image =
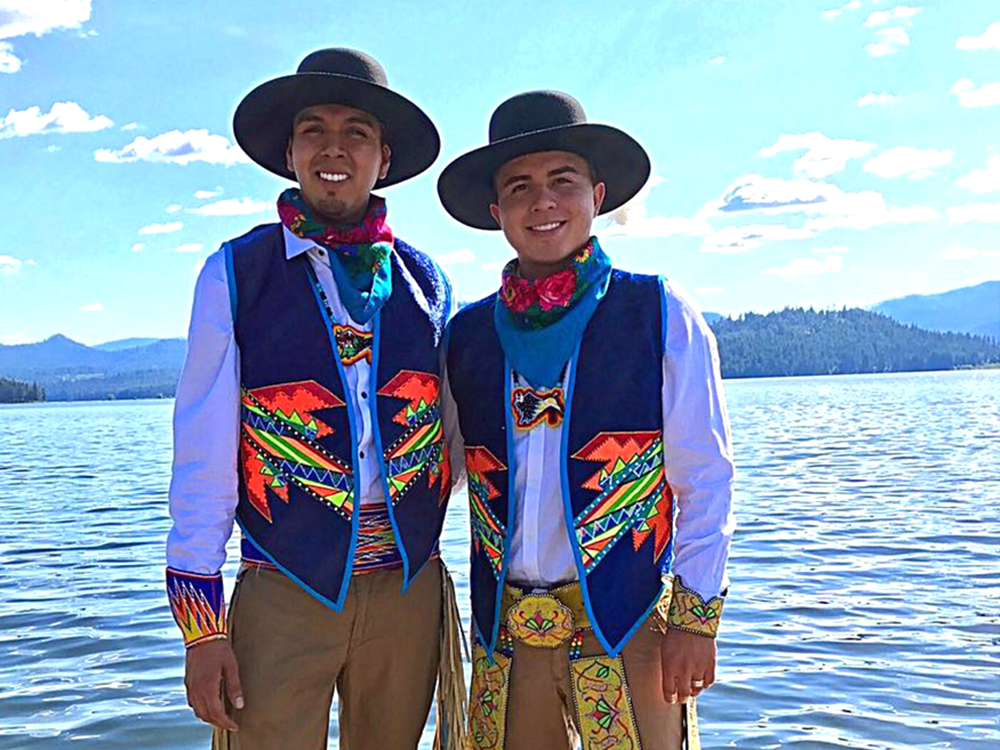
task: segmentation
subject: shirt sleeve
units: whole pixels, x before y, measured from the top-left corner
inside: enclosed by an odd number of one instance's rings
[[[188,338],[188,349],[177,390],[173,420],[174,455],[169,495],[169,509],[173,524],[167,539],[167,585],[173,613],[188,645],[225,636],[224,606],[220,571],[226,559],[225,546],[232,532],[237,501],[237,465],[239,426],[239,357],[234,335],[224,254],[220,250],[207,259],[196,284]]]
[[[452,492],[458,492],[466,483],[465,447],[464,439],[461,433],[457,406],[450,388],[447,366],[447,351],[449,338],[446,332],[441,349],[440,370],[442,374],[441,402],[442,426],[449,453],[452,482]],[[449,290],[450,304],[448,314],[448,326],[458,310],[458,306],[449,277],[444,274]]]
[[[723,393],[718,353],[714,335],[702,316],[677,286],[663,281],[663,291],[667,317],[663,366],[663,407],[665,470],[678,506],[676,520],[673,571],[687,589],[695,592],[706,601],[722,593],[729,585],[726,569],[731,539],[736,526],[732,498],[734,468],[730,427]]]

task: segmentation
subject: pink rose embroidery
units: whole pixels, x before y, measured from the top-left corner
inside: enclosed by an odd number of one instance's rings
[[[573,270],[567,269],[547,277],[536,280],[535,285],[541,309],[546,311],[556,307],[564,307],[568,306],[576,290],[577,284],[577,277]]]
[[[514,274],[505,274],[503,281],[503,297],[508,308],[515,312],[523,312],[533,305],[538,299],[538,295],[530,282]]]

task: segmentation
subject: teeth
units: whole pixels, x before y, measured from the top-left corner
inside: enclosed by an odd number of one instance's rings
[[[343,173],[338,173],[320,172],[319,175],[321,179],[325,181],[336,182],[340,182],[348,179],[348,175]]]
[[[552,222],[550,223],[533,226],[532,229],[536,231],[550,231],[560,226],[562,222]]]

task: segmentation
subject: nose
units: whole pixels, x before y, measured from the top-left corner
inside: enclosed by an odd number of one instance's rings
[[[344,141],[340,134],[335,132],[329,132],[326,135],[320,149],[320,153],[327,157],[334,158],[346,155],[347,151],[344,145]]]
[[[547,186],[542,185],[538,188],[533,197],[531,208],[531,212],[538,212],[548,210],[556,207],[557,203],[555,197],[555,193]]]

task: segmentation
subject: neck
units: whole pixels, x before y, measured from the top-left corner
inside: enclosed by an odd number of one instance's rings
[[[327,223],[339,227],[348,227],[359,223],[365,215],[370,205],[371,195],[367,196],[364,202],[358,208],[348,211],[345,205],[329,205],[325,207],[316,206],[302,193],[303,200],[318,217]],[[342,209],[342,213],[337,210]]]
[[[546,277],[565,269],[571,265],[573,254],[553,263],[543,263],[522,258],[518,259],[518,274],[523,278],[529,280],[533,280]]]

